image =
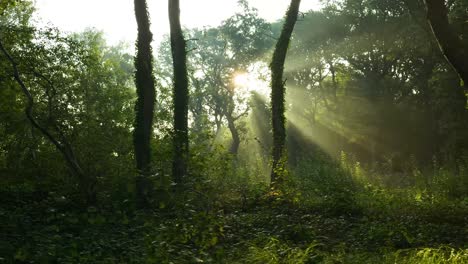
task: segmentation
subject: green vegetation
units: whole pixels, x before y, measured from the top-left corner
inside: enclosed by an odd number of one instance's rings
[[[154,74],[156,92],[154,110],[147,111],[153,124],[148,146],[143,146],[143,163],[137,166],[134,142],[138,141],[135,118],[135,105],[140,103],[135,83],[136,60],[125,45],[109,46],[101,33],[91,29],[80,33],[66,34],[55,28],[40,28],[30,20],[35,7],[31,1],[6,1],[0,3],[0,215],[0,263],[468,263],[468,104],[466,86],[444,56],[424,16],[423,4],[417,0],[392,1],[348,0],[327,2],[322,10],[300,14],[291,37],[284,68],[285,106],[285,152],[274,173],[282,180],[271,187],[271,176],[273,140],[269,96],[271,76],[268,68],[284,21],[270,23],[261,18],[247,1],[239,1],[240,11],[214,28],[184,29],[182,50],[165,38],[153,55],[140,55],[141,65],[154,64],[153,70],[142,67],[145,73]],[[188,125],[189,148],[174,150],[173,114],[175,110],[173,104],[174,78],[173,49],[183,53],[189,85],[188,117],[179,121]],[[467,3],[455,0],[448,3],[449,27],[467,45]],[[178,151],[184,155],[180,175],[174,175],[173,168]],[[76,173],[75,162],[81,171]]]
[[[3,256],[9,256],[6,260],[71,263],[93,262],[106,263],[193,263],[197,262],[220,263],[466,263],[468,257],[466,247],[466,214],[468,207],[466,199],[453,199],[445,190],[451,180],[438,174],[430,184],[434,187],[392,188],[355,177],[363,177],[342,170],[339,166],[331,168],[324,164],[308,161],[301,165],[301,169],[319,168],[304,177],[297,177],[283,193],[268,191],[268,184],[249,184],[249,178],[226,179],[227,175],[243,173],[212,169],[206,173],[202,185],[196,186],[180,200],[172,197],[167,205],[161,202],[150,211],[135,211],[131,202],[122,195],[113,194],[111,199],[101,198],[102,207],[80,210],[73,202],[73,197],[63,196],[64,190],[58,190],[39,202],[36,197],[38,191],[28,184],[10,186],[2,190],[3,207],[1,212],[2,232],[7,239],[0,244]],[[421,175],[409,175],[416,178]]]

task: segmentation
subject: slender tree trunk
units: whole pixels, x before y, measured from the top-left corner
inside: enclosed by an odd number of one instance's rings
[[[217,114],[215,114],[215,122],[216,126],[215,137],[217,137],[221,130],[222,124],[222,116]],[[217,116],[221,116],[220,117],[218,120]]]
[[[78,179],[79,185],[87,205],[94,205],[97,203],[96,190],[95,191],[96,183],[96,179],[86,174],[83,170],[78,160],[72,147],[61,130],[56,125],[56,129],[59,135],[58,137],[55,136],[49,131],[38,123],[33,116],[34,99],[20,76],[16,61],[13,58],[6,50],[0,41],[0,50],[6,57],[10,63],[13,69],[13,75],[15,80],[19,85],[23,93],[26,97],[27,101],[25,112],[27,119],[29,120],[33,127],[40,131],[56,148],[60,152],[64,158],[73,175]]]
[[[278,170],[282,164],[286,136],[285,125],[285,84],[283,79],[284,65],[286,58],[288,48],[290,41],[298,15],[301,0],[291,0],[290,6],[286,14],[286,18],[280,37],[277,42],[270,67],[272,80],[271,83],[272,90],[271,97],[272,117],[273,137],[273,150],[272,154],[273,162],[271,176],[271,184],[274,186],[279,179],[280,174]]]
[[[228,122],[228,126],[232,136],[232,141],[230,149],[230,153],[234,155],[235,156],[237,156],[240,143],[240,138],[239,133],[235,125],[235,120],[233,116],[232,118],[232,114],[228,114],[227,113],[226,118]]]
[[[333,63],[330,60],[329,65],[330,71],[332,76],[332,80],[333,94],[334,103],[337,103],[337,96],[338,88],[338,84],[336,76],[336,69]]]
[[[138,175],[136,179],[136,185],[137,199],[140,205],[146,203],[150,190],[150,186],[147,176],[150,172],[151,158],[151,150],[150,143],[152,135],[152,129],[155,101],[155,82],[153,74],[153,61],[151,44],[153,36],[150,30],[150,26],[149,15],[147,9],[147,4],[145,0],[134,0],[135,9],[135,13],[138,29],[138,37],[136,45],[137,52],[135,60],[135,66],[136,70],[135,77],[135,81],[137,93],[137,100],[135,108],[136,114],[134,134],[134,142],[136,165],[138,171]]]
[[[456,71],[461,79],[463,80],[465,88],[468,87],[468,47],[465,47],[460,39],[450,26],[448,16],[448,9],[445,3],[445,0],[425,0],[427,11],[427,19],[438,42],[441,50],[448,62]]]
[[[173,61],[174,77],[173,102],[174,104],[174,135],[173,139],[174,149],[173,172],[173,176],[176,183],[181,184],[185,175],[187,174],[188,152],[188,102],[189,98],[186,59],[186,42],[183,35],[180,20],[180,9],[179,0],[169,0],[169,12],[170,28],[171,48]]]

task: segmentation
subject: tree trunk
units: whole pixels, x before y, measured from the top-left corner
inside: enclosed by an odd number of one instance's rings
[[[290,6],[286,14],[286,18],[280,37],[277,42],[270,67],[272,80],[271,83],[272,90],[271,97],[272,117],[273,137],[273,149],[272,154],[273,162],[271,176],[271,184],[274,186],[279,179],[280,174],[278,170],[281,166],[284,150],[286,134],[285,127],[285,86],[283,78],[284,66],[288,48],[290,41],[298,15],[301,0],[291,0]]]
[[[174,135],[173,139],[174,149],[173,172],[173,176],[176,183],[181,184],[185,175],[187,174],[188,152],[188,102],[189,98],[188,89],[188,82],[186,60],[186,43],[182,31],[180,21],[180,9],[179,0],[169,0],[169,12],[170,28],[171,48],[173,61],[174,77],[173,102],[174,104]]]
[[[464,46],[460,39],[450,26],[448,16],[448,9],[445,3],[445,0],[425,0],[427,11],[427,19],[438,42],[441,50],[448,62],[455,70],[463,81],[465,88],[468,87],[468,48]]]
[[[232,141],[230,149],[230,153],[234,155],[235,156],[237,156],[240,143],[240,138],[239,133],[235,125],[235,120],[232,116],[232,114],[228,114],[227,113],[226,118],[228,122],[228,126],[232,136]]]
[[[136,163],[138,174],[136,181],[136,185],[137,199],[140,205],[147,202],[148,195],[150,191],[150,185],[147,177],[150,172],[151,158],[151,150],[150,143],[152,135],[152,127],[155,103],[155,82],[153,74],[153,61],[151,44],[153,36],[150,30],[150,26],[149,15],[147,11],[147,4],[145,0],[134,0],[135,9],[135,13],[138,29],[138,37],[136,45],[137,51],[135,62],[135,82],[137,93],[137,100],[135,108],[136,114],[134,134],[134,143]]]

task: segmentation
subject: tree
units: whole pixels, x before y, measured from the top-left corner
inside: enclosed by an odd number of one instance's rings
[[[295,29],[294,42],[291,46],[286,64],[288,84],[293,88],[288,92],[286,100],[291,106],[289,112],[291,126],[300,125],[302,131],[310,136],[309,140],[335,158],[342,150],[355,154],[362,162],[385,161],[392,156],[408,157],[412,154],[419,162],[429,162],[435,156],[442,159],[459,157],[466,145],[462,136],[467,127],[461,120],[466,117],[466,97],[461,89],[452,89],[460,86],[457,76],[444,59],[425,19],[423,10],[424,4],[412,6],[418,0],[391,1],[350,0],[331,5],[320,11],[307,13]],[[466,36],[464,6],[455,0],[449,14],[452,28],[461,36]],[[288,147],[289,162],[299,151]]]
[[[188,128],[188,104],[189,98],[188,81],[186,59],[186,42],[183,35],[180,20],[180,9],[179,0],[169,0],[169,9],[170,31],[171,47],[173,62],[173,68],[174,72],[173,79],[173,83],[174,87],[173,92],[174,122],[174,130],[173,141],[174,149],[173,172],[173,176],[176,183],[181,184],[185,175],[186,177],[189,155]]]
[[[2,26],[0,30],[0,50],[2,57],[6,58],[7,65],[0,64],[5,75],[0,76],[0,81],[9,88],[14,88],[8,81],[12,76],[14,81],[20,88],[25,100],[18,99],[20,103],[9,101],[15,98],[17,91],[5,92],[6,105],[11,104],[11,111],[5,112],[12,114],[18,106],[23,107],[27,119],[31,125],[30,133],[25,137],[29,139],[28,150],[31,154],[33,163],[36,163],[39,149],[43,142],[41,137],[36,137],[34,131],[39,131],[40,135],[50,142],[62,156],[72,175],[76,177],[80,191],[87,205],[94,205],[96,201],[96,177],[85,172],[65,127],[61,121],[54,113],[59,111],[55,108],[57,104],[57,88],[52,77],[55,74],[68,75],[58,70],[62,65],[56,61],[62,60],[67,65],[76,58],[74,52],[79,53],[75,41],[70,38],[62,37],[52,29],[38,30],[31,26],[29,21],[32,13],[32,4],[28,1],[21,3],[11,1],[9,5],[2,6],[0,22]],[[15,126],[24,126],[20,120],[14,121],[18,116],[12,117],[4,127],[8,127],[9,123]],[[69,90],[73,88],[63,83]],[[65,52],[69,56],[62,56]],[[17,135],[20,139],[24,135]]]
[[[425,0],[427,11],[427,18],[435,37],[439,44],[442,52],[449,63],[455,70],[463,81],[465,87],[468,87],[468,49],[466,43],[463,43],[450,24],[447,5],[445,0]]]
[[[197,40],[194,45],[195,51],[190,54],[189,59],[190,67],[197,76],[192,76],[194,85],[199,91],[203,91],[205,103],[208,108],[209,116],[214,120],[216,136],[224,124],[228,127],[232,140],[228,151],[236,158],[242,139],[243,133],[242,124],[243,120],[248,114],[250,110],[248,101],[251,94],[246,92],[247,87],[240,87],[234,81],[237,75],[249,72],[258,63],[264,59],[265,55],[273,45],[273,39],[270,25],[263,19],[258,17],[258,13],[256,9],[249,6],[246,1],[238,1],[242,11],[235,14],[224,21],[220,27],[193,31],[192,38]],[[193,101],[200,100],[194,97]]]
[[[4,12],[11,6],[15,5],[17,3],[13,0],[5,0],[1,2],[0,3],[0,15],[4,15]]]
[[[135,10],[135,15],[138,27],[138,36],[136,46],[137,52],[135,60],[135,82],[137,93],[137,101],[135,107],[136,115],[134,133],[134,146],[135,150],[136,166],[139,174],[136,180],[136,188],[138,200],[144,202],[149,191],[148,182],[145,178],[149,172],[151,163],[151,150],[150,143],[152,135],[152,129],[155,100],[155,81],[153,75],[153,61],[151,44],[152,40],[152,34],[150,30],[150,23],[146,0],[134,0]]]
[[[240,0],[239,5],[243,10],[243,12],[237,13],[223,22],[219,29],[224,39],[224,45],[222,53],[225,59],[224,68],[221,74],[224,74],[224,82],[225,86],[220,93],[223,97],[221,108],[232,137],[232,142],[230,148],[230,153],[236,156],[239,149],[241,139],[239,125],[235,123],[248,114],[249,108],[247,104],[240,98],[236,98],[235,88],[233,82],[234,76],[240,72],[247,72],[248,67],[262,59],[261,57],[272,47],[272,34],[270,25],[264,20],[258,17],[258,11],[248,5],[248,1]],[[239,105],[247,105],[246,109],[239,110]]]
[[[0,86],[6,88],[1,90],[0,117],[0,129],[2,136],[0,147],[0,171],[17,179],[26,179],[33,177],[35,183],[43,192],[46,181],[63,187],[65,197],[73,194],[63,185],[63,181],[79,187],[80,201],[85,201],[87,205],[95,203],[100,180],[107,182],[119,174],[127,174],[132,155],[130,138],[133,118],[133,110],[129,104],[134,98],[133,73],[132,56],[122,52],[123,48],[106,46],[102,32],[88,31],[67,36],[52,28],[38,29],[15,23],[1,29],[0,34],[7,41],[1,42],[16,64],[19,76],[30,96],[26,97],[12,76],[12,66],[8,59],[0,60]],[[25,117],[23,110],[28,107],[28,118],[32,118],[35,125]],[[71,173],[73,182],[66,178]],[[41,133],[39,127],[49,135]],[[0,52],[0,58],[6,57]]]
[[[273,147],[272,156],[273,160],[271,176],[271,184],[275,185],[279,179],[280,175],[279,170],[281,168],[284,150],[286,136],[285,125],[285,83],[283,79],[284,65],[291,37],[298,17],[300,2],[300,0],[291,0],[291,3],[287,12],[284,24],[279,38],[276,45],[270,67],[271,71],[271,86],[272,90],[271,97],[272,119],[273,137]]]
[[[17,82],[26,98],[27,104],[26,103],[25,113],[32,126],[38,130],[44,136],[50,141],[63,156],[67,164],[73,173],[79,180],[81,189],[85,195],[86,203],[89,204],[96,204],[96,194],[94,190],[94,181],[87,177],[82,168],[75,154],[75,151],[58,126],[56,126],[59,136],[55,136],[45,127],[38,123],[33,114],[34,103],[34,99],[22,79],[19,72],[17,63],[6,50],[1,41],[0,42],[0,50],[10,63],[13,69],[13,75],[16,82]]]
[[[192,40],[186,44],[187,54],[187,67],[189,83],[189,91],[190,97],[188,109],[189,114],[191,138],[197,145],[203,141],[207,144],[212,145],[213,135],[219,135],[223,127],[227,127],[233,140],[228,148],[231,154],[236,156],[243,138],[243,122],[249,111],[247,87],[237,87],[234,81],[236,75],[248,72],[254,64],[264,59],[265,55],[273,45],[273,39],[269,23],[258,17],[257,11],[244,2],[241,3],[242,11],[225,20],[219,27],[204,29],[195,29],[185,33],[186,37]],[[170,39],[165,39],[160,46],[158,61],[158,81],[161,85],[161,89],[165,89],[174,80],[173,61],[170,44]],[[166,105],[171,105],[162,98],[160,102]],[[163,112],[165,107],[159,107]]]

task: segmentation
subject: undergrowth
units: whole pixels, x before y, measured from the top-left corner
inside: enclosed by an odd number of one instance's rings
[[[389,175],[382,176],[344,156],[339,164],[318,159],[301,161],[289,174],[281,189],[270,189],[267,182],[257,175],[241,169],[241,161],[218,156],[212,164],[225,163],[218,167],[206,167],[187,188],[183,196],[178,197],[170,192],[156,197],[152,210],[135,210],[123,187],[117,193],[109,193],[102,205],[83,210],[57,186],[56,191],[44,193],[33,183],[1,185],[0,196],[3,204],[0,210],[0,263],[468,263],[468,257],[468,200],[462,186],[454,187],[452,177],[466,177],[464,168],[452,176],[447,168],[439,168],[429,177],[423,175],[423,170],[412,169],[405,172],[406,183],[387,185]],[[234,162],[238,163],[226,170]]]

